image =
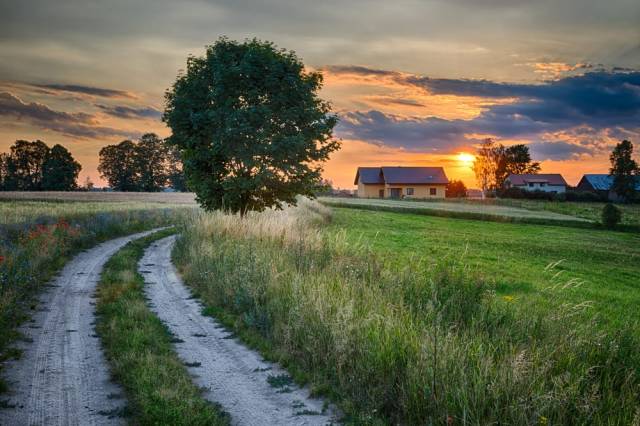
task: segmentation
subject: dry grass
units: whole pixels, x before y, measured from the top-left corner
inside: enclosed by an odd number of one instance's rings
[[[96,191],[86,192],[62,192],[50,191],[16,192],[0,191],[0,200],[32,200],[55,201],[71,201],[94,202],[130,202],[153,203],[186,204],[195,204],[195,195],[192,193],[184,193],[176,192],[172,193],[158,192],[100,192]]]
[[[176,248],[175,257],[189,285],[224,322],[293,369],[295,376],[311,381],[315,388],[329,393],[356,424],[629,424],[640,410],[640,362],[633,333],[621,327],[614,333],[600,330],[583,315],[588,304],[560,304],[551,312],[514,310],[513,302],[497,296],[491,283],[478,278],[462,261],[412,262],[402,269],[358,246],[344,251],[345,242],[330,236],[320,224],[330,221],[330,216],[314,203],[306,204],[284,212],[270,212],[241,219],[236,216],[203,215],[188,227]],[[563,285],[553,289],[551,280],[545,297],[561,302]]]

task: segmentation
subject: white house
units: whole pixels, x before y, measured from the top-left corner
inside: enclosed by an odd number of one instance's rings
[[[539,191],[561,193],[566,192],[567,183],[560,174],[510,174],[505,181],[505,186],[508,188],[517,188],[528,191]]]

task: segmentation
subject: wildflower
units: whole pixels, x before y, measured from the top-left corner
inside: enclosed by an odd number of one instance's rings
[[[1,255],[0,256],[0,263],[3,263],[5,261],[5,257]]]
[[[542,425],[547,425],[548,423],[548,418],[544,416],[540,416],[539,420],[539,424]]]
[[[515,297],[514,296],[506,295],[508,296],[503,296],[503,299],[508,302],[511,302],[515,300]]]

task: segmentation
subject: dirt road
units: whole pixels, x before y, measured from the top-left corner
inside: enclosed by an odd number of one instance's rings
[[[285,372],[276,365],[263,361],[259,354],[246,348],[210,317],[201,315],[203,306],[193,298],[178,276],[171,262],[170,252],[175,240],[174,235],[155,242],[148,248],[139,264],[139,269],[146,281],[146,291],[151,308],[168,327],[180,343],[176,344],[178,354],[188,367],[197,385],[206,388],[205,398],[218,403],[231,415],[232,423],[239,425],[323,425],[332,423],[334,414],[331,409],[323,410],[323,401],[309,398],[309,391],[296,386]]]
[[[2,396],[5,408],[0,410],[0,425],[82,425],[121,424],[124,420],[119,416],[125,404],[121,389],[110,381],[108,366],[101,350],[99,338],[95,333],[95,304],[93,296],[104,263],[118,250],[130,241],[148,235],[152,230],[108,241],[82,253],[69,262],[42,295],[38,310],[30,321],[22,329],[26,339],[20,344],[24,352],[20,360],[9,363],[4,369],[11,391],[8,399]]]

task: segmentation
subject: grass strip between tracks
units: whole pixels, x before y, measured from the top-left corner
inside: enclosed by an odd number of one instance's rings
[[[131,242],[112,257],[105,266],[99,283],[97,308],[98,316],[97,331],[100,337],[115,379],[125,390],[129,405],[126,413],[135,424],[208,425],[226,425],[229,421],[228,416],[217,407],[204,399],[201,390],[193,384],[186,368],[176,354],[171,343],[176,341],[167,328],[148,308],[143,290],[144,280],[136,269],[146,247],[154,241],[172,234],[176,230],[168,229]]]

